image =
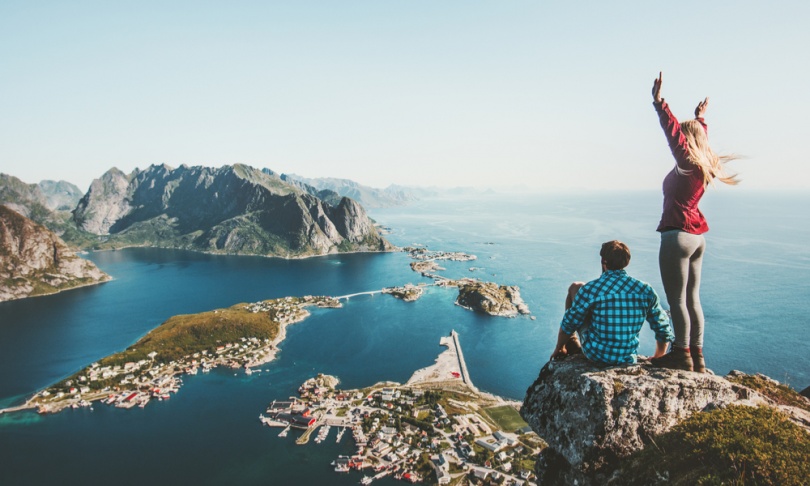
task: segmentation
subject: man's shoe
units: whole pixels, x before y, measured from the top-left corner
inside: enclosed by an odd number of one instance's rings
[[[690,353],[693,363],[693,371],[701,373],[705,373],[706,369],[705,362],[701,347],[691,346],[690,349]]]
[[[671,350],[668,354],[658,358],[654,358],[650,360],[652,365],[657,367],[688,371],[693,371],[693,360],[690,352],[686,349],[673,346]]]

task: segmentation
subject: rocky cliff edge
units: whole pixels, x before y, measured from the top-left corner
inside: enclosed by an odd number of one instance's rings
[[[10,300],[32,296],[49,294],[76,287],[107,281],[110,277],[97,268],[93,263],[77,256],[56,234],[5,206],[0,204],[0,301]]]
[[[537,462],[537,472],[542,484],[566,484],[591,485],[616,483],[626,458],[655,442],[655,438],[696,413],[738,405],[771,407],[785,413],[792,422],[810,432],[810,401],[794,393],[802,403],[781,404],[749,386],[750,378],[787,388],[762,375],[753,376],[734,371],[726,377],[656,368],[644,363],[636,365],[600,368],[579,355],[560,361],[551,361],[543,367],[536,381],[528,388],[521,414],[535,432],[550,445],[541,454]]]

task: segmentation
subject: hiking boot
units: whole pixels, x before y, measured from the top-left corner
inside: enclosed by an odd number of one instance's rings
[[[704,357],[702,352],[702,348],[697,346],[690,346],[690,353],[693,363],[693,371],[700,373],[705,373],[706,369]]]
[[[689,350],[673,346],[672,347],[671,351],[667,354],[658,358],[654,358],[650,360],[652,365],[657,367],[688,371],[693,371],[693,360]]]

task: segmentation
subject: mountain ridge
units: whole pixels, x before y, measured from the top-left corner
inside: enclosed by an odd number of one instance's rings
[[[125,174],[115,167],[94,181],[73,212],[73,221],[79,228],[97,237],[96,248],[137,245],[171,247],[218,253],[255,254],[271,256],[298,257],[350,251],[387,251],[394,248],[379,235],[364,209],[355,201],[348,198],[332,199],[335,204],[325,202],[302,188],[288,183],[271,171],[238,164],[214,168],[198,166],[172,168],[163,164]]]

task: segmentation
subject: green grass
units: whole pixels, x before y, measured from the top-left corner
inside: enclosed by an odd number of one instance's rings
[[[754,390],[782,405],[787,405],[801,408],[810,412],[810,401],[788,386],[781,384],[777,384],[761,376],[751,375],[744,375],[742,376],[732,376],[727,378],[729,381],[737,383],[753,389]]]
[[[238,304],[229,308],[189,315],[180,315],[172,317],[122,353],[115,354],[99,361],[99,366],[118,365],[147,358],[147,354],[157,352],[156,361],[166,363],[205,350],[214,351],[217,345],[237,342],[242,337],[255,337],[259,339],[274,339],[278,333],[279,325],[267,312],[251,313],[245,309],[245,304]]]
[[[731,406],[727,408],[694,415],[665,434],[655,438],[655,442],[632,456],[623,471],[624,484],[636,485],[661,484],[661,478],[668,478],[665,483],[672,486],[701,485],[734,485],[797,486],[806,485],[810,470],[810,434],[776,410],[766,407]]]
[[[503,430],[509,432],[513,432],[527,425],[527,424],[520,416],[517,410],[510,405],[489,408],[482,410]]]

